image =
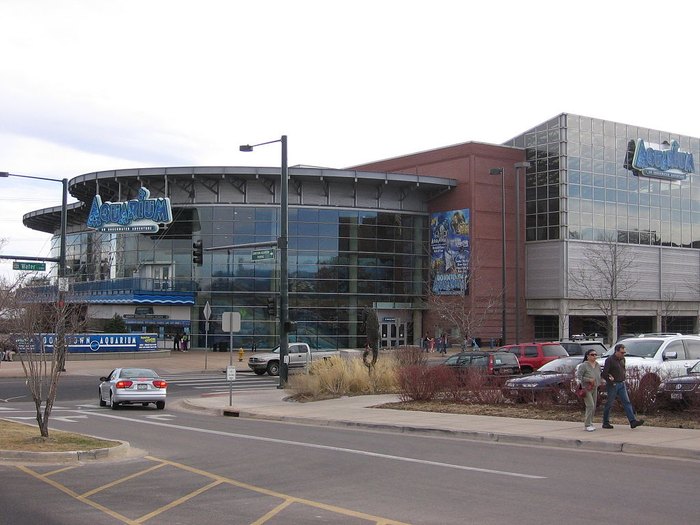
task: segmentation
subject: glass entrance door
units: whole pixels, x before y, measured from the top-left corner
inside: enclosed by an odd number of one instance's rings
[[[380,343],[381,347],[389,347],[402,346],[406,344],[405,331],[405,323],[393,321],[391,322],[381,322],[381,338]]]

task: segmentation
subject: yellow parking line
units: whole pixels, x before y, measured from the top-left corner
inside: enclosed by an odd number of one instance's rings
[[[42,474],[45,476],[52,476],[59,473],[70,470],[76,468],[75,466],[69,466],[62,468],[52,471]]]
[[[250,525],[261,525],[267,522],[271,518],[275,516],[284,509],[293,503],[294,503],[294,499],[290,498],[282,503],[254,522]]]
[[[353,517],[374,523],[378,525],[409,525],[403,522],[397,521],[307,499],[294,497],[271,490],[231,479],[179,463],[146,455],[145,459],[158,463],[149,468],[87,492],[83,494],[79,494],[64,485],[49,478],[24,466],[17,466],[18,469],[48,484],[73,498],[94,508],[128,525],[140,525],[170,509],[182,504],[223,483],[283,500],[282,503],[255,521],[253,525],[263,525],[275,516],[294,503],[325,510],[337,514]],[[167,465],[172,466],[181,470],[197,474],[213,481],[207,485],[175,500],[170,503],[136,519],[132,519],[89,499],[89,496],[133,478],[160,468]],[[48,475],[54,474],[68,469],[55,470]]]
[[[259,487],[214,474],[183,464],[146,455],[146,459],[165,462],[175,467],[218,481],[263,494],[279,498],[286,502],[281,505],[285,507],[292,503],[298,503],[309,506],[326,510],[334,513],[366,520],[377,524],[386,525],[410,525],[403,522],[388,519],[319,502],[291,496],[261,487]],[[263,522],[258,520],[255,524],[262,524]]]
[[[65,486],[55,481],[28,468],[23,466],[17,466],[17,468],[30,475],[48,484],[74,498],[128,525],[139,525],[137,522],[110,509],[88,499],[76,493]]]
[[[217,480],[176,500],[137,519],[135,523],[143,523],[148,520],[195,497],[196,496],[218,485],[222,484],[222,481]]]
[[[91,490],[82,494],[81,497],[88,497],[93,495],[96,493],[112,487],[134,478],[135,478],[148,473],[165,466],[165,463],[160,463],[144,470],[130,475],[116,480],[107,484]]]

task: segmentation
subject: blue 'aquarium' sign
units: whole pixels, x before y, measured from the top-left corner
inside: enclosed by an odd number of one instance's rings
[[[169,198],[163,197],[151,199],[149,190],[143,187],[139,189],[138,198],[125,202],[107,202],[103,203],[99,194],[94,197],[87,222],[87,226],[102,232],[128,232],[153,233],[159,230],[159,224],[168,224],[172,222],[172,212]]]
[[[625,167],[632,170],[634,175],[681,181],[686,179],[688,173],[695,173],[693,153],[681,151],[678,142],[674,140],[669,144],[667,142],[662,145],[646,143],[641,139],[629,142]]]
[[[66,336],[67,348],[69,353],[100,353],[157,351],[157,334],[141,333],[105,333],[103,334],[75,334]],[[52,333],[35,335],[33,346],[28,346],[31,339],[17,338],[16,342],[20,351],[31,351],[36,352],[40,351],[40,344],[43,344],[44,352],[53,353],[56,335]]]

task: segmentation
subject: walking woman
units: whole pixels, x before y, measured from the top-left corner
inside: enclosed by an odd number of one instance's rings
[[[589,349],[585,354],[583,362],[576,368],[576,377],[580,384],[585,391],[584,401],[585,405],[585,420],[584,422],[585,430],[590,432],[596,430],[592,423],[596,407],[598,387],[601,383],[601,368],[596,360],[598,356],[595,350]]]

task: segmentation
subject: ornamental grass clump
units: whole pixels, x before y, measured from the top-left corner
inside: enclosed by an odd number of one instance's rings
[[[289,388],[294,391],[297,396],[304,399],[322,399],[350,395],[378,394],[395,392],[397,388],[396,369],[395,361],[389,356],[381,356],[373,367],[369,370],[360,358],[336,356],[312,363],[307,372],[290,375]]]

